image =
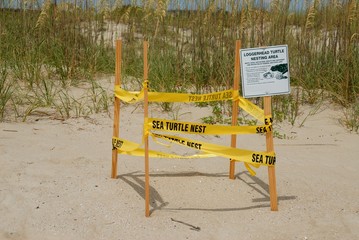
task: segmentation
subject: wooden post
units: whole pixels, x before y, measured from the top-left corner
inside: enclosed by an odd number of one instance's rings
[[[270,200],[271,210],[274,211],[278,211],[277,197],[276,184],[275,170],[275,166],[268,166],[269,187]],[[271,131],[266,133],[266,148],[267,152],[270,152],[274,151],[273,136],[273,131]],[[272,114],[271,103],[271,98],[270,96],[266,96],[265,98],[264,96],[264,112],[265,116],[268,116]]]
[[[240,57],[241,41],[237,39],[236,43],[235,64],[234,79],[233,88],[234,92],[239,90],[240,72]],[[233,101],[232,110],[232,126],[236,126],[237,125],[238,115],[238,103],[239,99]],[[230,179],[234,179],[235,165],[235,161],[231,159],[230,160],[230,164],[229,177]],[[232,133],[231,138],[231,147],[236,147],[237,139],[237,135]]]
[[[149,204],[150,200],[150,195],[149,174],[149,148],[148,133],[144,132],[145,158],[145,216],[148,217],[150,216]],[[148,42],[144,40],[143,46],[144,54],[143,59],[144,57],[144,74],[143,78],[144,82],[144,121],[145,123],[148,117]]]
[[[114,85],[120,85],[121,83],[121,76],[122,46],[122,40],[117,40],[116,43],[116,54],[115,75],[115,81]],[[114,103],[114,115],[113,132],[113,136],[115,137],[119,137],[119,130],[120,110],[120,101],[121,100],[116,97],[115,96]],[[112,152],[112,165],[111,178],[117,178],[117,169],[118,153],[117,149],[113,149]]]

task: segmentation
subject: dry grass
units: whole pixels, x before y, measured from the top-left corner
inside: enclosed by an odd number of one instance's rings
[[[150,71],[151,87],[156,90],[174,90],[195,89],[201,91],[212,86],[227,87],[232,85],[235,40],[241,39],[243,48],[287,44],[289,48],[291,71],[291,84],[303,88],[303,94],[286,99],[299,105],[303,103],[314,103],[323,100],[323,92],[329,93],[329,98],[345,106],[357,102],[359,90],[359,21],[358,17],[359,3],[354,0],[306,1],[274,0],[267,6],[265,1],[244,0],[210,1],[208,5],[203,1],[196,1],[198,10],[194,10],[194,2],[189,0],[144,0],[142,7],[134,5],[126,5],[124,1],[116,0],[114,6],[105,0],[99,0],[97,6],[91,6],[91,1],[79,0],[72,4],[65,4],[60,0],[56,6],[49,1],[45,2],[41,11],[9,11],[2,9],[0,19],[1,23],[0,34],[2,44],[0,48],[0,63],[6,61],[8,74],[17,81],[31,87],[43,83],[50,79],[61,82],[64,87],[78,84],[80,80],[93,78],[99,73],[113,73],[114,63],[113,41],[120,35],[124,41],[124,74],[142,78],[142,62],[141,51],[143,38],[150,40],[150,61],[152,65]],[[28,7],[35,6],[35,1],[27,1]],[[126,28],[118,28],[116,24],[122,24]]]

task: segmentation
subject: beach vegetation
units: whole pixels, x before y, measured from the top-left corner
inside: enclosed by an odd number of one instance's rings
[[[120,38],[124,41],[123,54],[123,79],[142,79],[143,72],[142,53],[142,40],[147,39],[150,45],[149,57],[150,67],[149,76],[151,89],[155,91],[203,93],[231,88],[233,83],[235,47],[235,40],[241,40],[242,48],[288,44],[289,49],[291,88],[300,90],[292,91],[291,95],[273,97],[273,110],[276,120],[287,121],[294,125],[298,119],[301,105],[308,104],[315,105],[325,100],[341,105],[355,115],[359,92],[359,2],[354,0],[319,0],[307,1],[289,0],[257,1],[253,0],[201,1],[180,0],[114,1],[99,1],[77,0],[69,2],[64,0],[51,1],[47,0],[41,5],[36,1],[15,1],[22,3],[16,8],[8,8],[10,0],[0,4],[0,58],[1,68],[0,113],[1,119],[12,119],[11,114],[25,116],[20,113],[18,104],[29,105],[23,109],[30,109],[47,106],[62,109],[61,116],[71,117],[70,105],[76,105],[75,115],[79,116],[93,112],[108,111],[111,100],[96,80],[100,76],[113,76],[115,63],[114,41]],[[70,88],[83,84],[87,83],[91,103],[87,109],[80,99],[75,99],[67,94]],[[218,107],[224,107],[230,111],[230,106],[213,105],[214,117],[208,121],[218,121]],[[172,104],[162,104],[164,110],[171,111]],[[31,102],[23,98],[24,94],[32,98]],[[344,124],[350,127],[354,123]]]

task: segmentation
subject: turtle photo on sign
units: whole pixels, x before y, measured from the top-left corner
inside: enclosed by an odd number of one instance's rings
[[[269,71],[263,74],[263,76],[266,80],[267,79],[275,78],[279,80],[282,79],[287,79],[288,77],[283,75],[288,72],[288,64],[286,63],[284,64],[280,64],[272,66]]]

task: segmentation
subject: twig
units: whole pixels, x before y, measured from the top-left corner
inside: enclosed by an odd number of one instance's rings
[[[10,132],[19,132],[17,130],[5,129],[3,129],[3,131]]]
[[[171,221],[175,222],[180,223],[182,224],[190,227],[190,230],[200,231],[201,229],[200,227],[189,224],[182,221],[174,220],[176,219],[171,218]]]

